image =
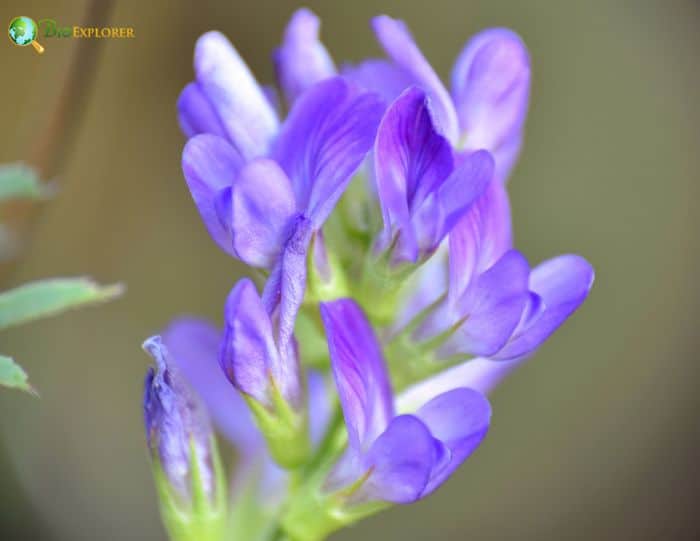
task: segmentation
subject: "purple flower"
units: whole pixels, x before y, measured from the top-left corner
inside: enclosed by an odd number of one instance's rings
[[[155,336],[146,341],[143,347],[156,360],[156,368],[149,368],[145,382],[143,406],[147,441],[154,460],[163,471],[169,485],[183,502],[192,501],[195,478],[200,480],[202,489],[213,504],[215,497],[215,485],[213,435],[208,415],[202,403],[183,378],[170,359],[167,350],[159,337]],[[196,464],[198,472],[196,477],[192,471],[192,463]]]
[[[233,145],[217,135],[206,134],[192,137],[183,151],[183,171],[194,200],[211,235],[223,250],[252,266],[270,268],[274,266],[286,240],[292,235],[294,223],[300,215],[309,220],[314,231],[320,228],[344,190],[350,178],[371,147],[383,107],[375,96],[361,91],[341,78],[332,78],[316,85],[296,103],[276,138],[268,159],[261,158],[251,161]]]
[[[274,60],[278,82],[285,95],[287,102],[291,104],[308,89],[316,83],[333,76],[336,72],[335,66],[328,52],[319,40],[319,34],[320,22],[317,16],[307,8],[301,8],[293,14],[286,28],[283,43],[274,53]]]
[[[299,362],[296,353],[295,345],[289,341],[284,346],[281,350],[273,334],[273,324],[252,281],[248,279],[241,279],[232,290],[226,302],[224,336],[221,352],[220,363],[227,378],[237,389],[269,408],[272,408],[275,398],[272,393],[279,392],[286,402],[297,408],[301,407],[302,399]]]
[[[451,474],[479,445],[487,433],[491,412],[488,402],[480,393],[465,388],[455,389],[435,397],[411,414],[396,416],[393,395],[379,345],[365,316],[353,300],[345,299],[320,305],[328,340],[332,367],[348,431],[349,442],[347,451],[327,478],[325,489],[329,492],[343,491],[351,504],[373,501],[409,503],[428,495],[447,479]]]
[[[386,16],[378,16],[372,22],[376,36],[388,56],[388,60],[373,59],[343,70],[344,74],[382,95],[390,103],[409,85],[418,85],[431,97],[437,128],[456,148],[466,151],[488,149],[495,157],[497,177],[505,181],[517,158],[522,141],[522,135],[529,99],[530,70],[528,53],[521,39],[512,31],[505,29],[489,29],[478,34],[471,39],[460,54],[452,71],[452,89],[449,93],[419,49],[405,24]]]
[[[229,382],[219,363],[219,355],[223,338],[223,332],[207,320],[191,317],[181,317],[171,322],[162,333],[162,341],[168,352],[171,361],[205,404],[211,418],[218,429],[244,456],[252,456],[260,451],[263,441],[253,422],[251,415],[241,395]]]
[[[490,358],[476,358],[457,365],[411,387],[402,393],[399,401],[402,407],[421,403],[456,387],[467,387],[487,394],[508,375],[526,361],[546,339],[574,313],[587,297],[594,280],[594,270],[585,259],[576,255],[562,255],[541,263],[530,272],[528,283],[530,297],[516,328],[504,346]]]
[[[466,156],[456,166],[450,144],[436,129],[432,119],[432,103],[421,89],[413,87],[404,92],[386,111],[378,131],[374,154],[377,189],[385,226],[378,243],[379,250],[393,249],[392,259],[394,263],[423,261],[432,254],[452,228],[486,189],[493,175],[494,163],[488,151],[477,151]]]

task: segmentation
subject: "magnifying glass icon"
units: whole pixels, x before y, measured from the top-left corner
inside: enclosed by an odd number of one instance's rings
[[[19,16],[11,20],[8,30],[8,34],[11,41],[18,46],[26,46],[30,45],[40,54],[44,52],[44,47],[37,42],[36,39],[38,35],[38,27],[34,20],[25,16]]]

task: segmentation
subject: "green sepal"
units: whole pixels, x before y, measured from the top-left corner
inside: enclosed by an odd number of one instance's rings
[[[227,482],[225,472],[219,454],[215,436],[211,435],[211,453],[214,476],[214,492],[213,497],[207,494],[203,483],[195,444],[192,438],[190,442],[191,501],[185,501],[170,484],[157,452],[153,453],[153,473],[159,500],[162,520],[172,541],[223,541],[225,537],[227,521]]]
[[[308,423],[308,416],[305,409],[297,411],[286,401],[272,379],[270,377],[270,386],[271,406],[262,404],[252,397],[244,395],[247,403],[252,412],[257,425],[265,438],[270,454],[278,465],[286,469],[294,469],[304,464],[309,458],[311,451]]]
[[[320,249],[325,249],[327,260],[327,276],[324,276],[314,263],[314,254],[317,248],[316,244],[320,240],[316,234],[312,238],[307,257],[307,290],[305,296],[305,303],[315,305],[319,303],[349,296],[349,290],[346,275],[335,252],[327,247]]]

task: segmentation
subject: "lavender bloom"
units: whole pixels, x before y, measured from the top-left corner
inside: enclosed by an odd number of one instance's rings
[[[213,504],[216,496],[214,465],[213,434],[208,416],[204,407],[169,359],[167,350],[158,336],[151,338],[144,343],[144,348],[156,361],[156,369],[150,368],[146,376],[143,407],[147,441],[153,457],[164,473],[169,485],[182,502],[192,502],[193,490],[199,489],[193,485],[198,478],[202,484],[201,489]],[[193,463],[197,469],[197,475],[192,471]]]
[[[302,7],[293,14],[286,28],[283,43],[275,52],[273,56],[279,85],[282,89],[288,103],[292,104],[302,94],[317,82],[335,75],[336,68],[328,52],[319,40],[320,21],[316,15],[308,9]]]
[[[424,92],[416,88],[409,88],[387,110],[378,131],[374,154],[378,195],[384,219],[384,229],[377,246],[381,250],[393,247],[392,262],[397,263],[424,260],[433,253],[450,230],[485,190],[493,175],[493,160],[487,151],[479,151],[465,157],[459,166],[455,166],[451,148],[447,140],[438,133],[433,123],[429,101]]]
[[[244,154],[218,136],[206,134],[193,137],[183,150],[183,170],[194,200],[211,235],[223,250],[252,266],[270,268],[274,266],[286,240],[292,235],[294,222],[301,216],[309,220],[313,231],[320,228],[372,144],[382,108],[377,98],[361,91],[341,78],[332,78],[317,85],[298,101],[278,134],[269,159],[248,160]]]
[[[345,299],[320,305],[328,337],[332,366],[349,435],[349,445],[346,453],[331,473],[326,483],[326,491],[333,492],[350,487],[348,497],[351,504],[378,500],[397,503],[409,503],[430,494],[479,446],[488,429],[491,411],[487,400],[479,393],[465,388],[455,389],[435,397],[412,414],[396,416],[393,395],[379,345],[366,318],[354,301]]]
[[[530,68],[527,50],[518,35],[508,29],[489,29],[478,34],[471,39],[460,54],[452,71],[452,91],[449,93],[419,49],[405,24],[386,16],[378,16],[373,21],[373,30],[390,60],[373,59],[343,70],[344,74],[385,97],[388,102],[392,101],[409,85],[417,85],[425,90],[432,100],[437,125],[440,132],[459,150],[468,151],[487,149],[495,156],[497,179],[506,180],[517,158],[521,146],[523,128],[529,100]]]

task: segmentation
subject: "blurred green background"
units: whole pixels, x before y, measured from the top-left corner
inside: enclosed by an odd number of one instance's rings
[[[511,26],[525,38],[532,55],[534,81],[525,150],[510,185],[517,243],[533,263],[560,252],[581,252],[596,266],[597,280],[588,303],[536,356],[493,395],[494,424],[486,443],[449,483],[429,499],[409,508],[396,508],[335,536],[334,540],[386,540],[697,539],[700,531],[697,515],[699,427],[697,329],[700,302],[697,200],[700,193],[700,68],[700,4],[690,0],[656,1],[357,0],[307,2],[323,19],[323,39],[338,62],[380,53],[367,24],[371,15],[384,12],[405,19],[438,72],[446,78],[454,58],[469,35],[487,26]],[[163,539],[141,426],[141,383],[148,360],[139,348],[141,341],[180,313],[201,314],[219,320],[224,297],[242,270],[209,240],[187,191],[178,165],[183,144],[174,113],[177,93],[192,76],[192,49],[197,36],[212,27],[226,32],[262,82],[272,81],[270,54],[297,3],[281,0],[169,2],[161,1],[117,2],[111,23],[135,27],[134,41],[106,41],[96,70],[80,73],[80,80],[92,86],[77,141],[60,176],[61,194],[43,210],[33,237],[6,286],[45,276],[90,274],[102,282],[125,281],[129,291],[123,299],[3,333],[1,349],[25,365],[42,396],[40,401],[18,392],[0,391],[0,539],[92,540]],[[44,126],[75,41],[44,40],[45,55],[4,42],[0,47],[3,80],[0,92],[0,162],[21,160]],[[0,21],[20,14],[79,24],[83,2],[3,0]]]

